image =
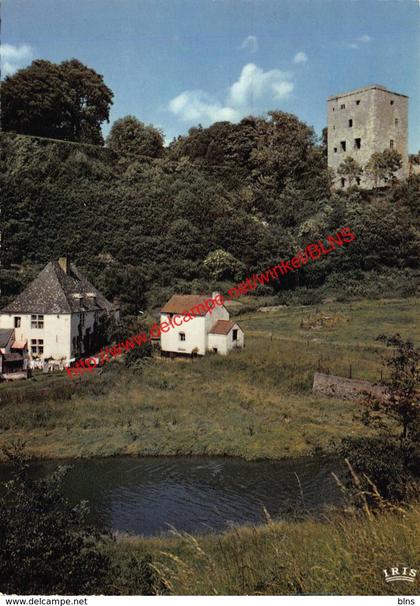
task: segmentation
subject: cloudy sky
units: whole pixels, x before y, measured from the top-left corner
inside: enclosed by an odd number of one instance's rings
[[[420,8],[418,0],[2,0],[2,77],[28,64],[36,57],[57,62],[75,57],[102,74],[115,95],[111,121],[130,113],[143,121],[161,127],[169,140],[199,123],[206,125],[219,120],[237,121],[249,114],[261,114],[274,108],[291,112],[314,127],[320,133],[326,122],[326,96],[372,83],[379,83],[410,96],[410,152],[420,150]]]

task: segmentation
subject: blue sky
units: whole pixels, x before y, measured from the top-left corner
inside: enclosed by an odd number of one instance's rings
[[[2,75],[29,64],[36,57],[56,62],[75,57],[102,74],[115,95],[110,122],[129,113],[162,128],[168,141],[197,123],[208,125],[217,120],[238,120],[249,113],[260,114],[273,109],[292,112],[320,132],[326,123],[326,96],[377,82],[410,96],[410,153],[420,150],[420,8],[418,0],[2,0]]]

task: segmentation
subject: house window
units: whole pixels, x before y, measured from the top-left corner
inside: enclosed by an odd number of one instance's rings
[[[31,315],[31,328],[39,329],[43,329],[44,327],[44,316],[42,315]]]
[[[357,185],[360,185],[361,183],[361,179],[360,177],[356,177],[356,181]]]
[[[217,347],[213,347],[213,353],[218,353],[218,351]]]
[[[334,147],[334,153],[337,153],[337,147]]]
[[[184,341],[186,340],[186,336],[185,333],[181,332],[179,334],[179,339],[180,341]]]
[[[43,354],[44,350],[44,343],[43,339],[31,339],[31,350],[32,354]]]
[[[354,149],[360,149],[361,147],[361,138],[355,138],[354,143]]]
[[[394,140],[391,139],[390,142],[390,149],[393,149],[394,147]]]
[[[14,317],[14,328],[20,328],[21,326],[21,317]]]
[[[360,100],[356,100],[356,105],[360,105]]]
[[[345,152],[346,150],[346,141],[341,141],[340,143],[340,147],[341,151]]]
[[[398,121],[399,123],[398,118],[395,118],[394,122],[396,127],[397,125],[398,127]]]
[[[341,178],[341,187],[344,188],[345,186],[345,178]]]
[[[332,111],[335,111],[335,107],[334,108],[333,106]]]
[[[353,125],[353,120],[351,119],[349,119],[348,124],[349,127],[352,127]]]
[[[239,330],[235,329],[232,332],[232,339],[233,341],[237,341],[238,331]]]
[[[390,103],[390,105],[393,105],[394,104],[394,100],[391,100]]]
[[[340,107],[340,109],[345,109],[345,104],[341,104]]]

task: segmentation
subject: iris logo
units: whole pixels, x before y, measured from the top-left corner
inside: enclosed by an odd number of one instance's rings
[[[395,567],[390,569],[389,573],[387,569],[382,570],[385,576],[385,581],[387,582],[402,581],[406,581],[412,583],[414,582],[417,573],[416,569],[405,567],[401,568]]]

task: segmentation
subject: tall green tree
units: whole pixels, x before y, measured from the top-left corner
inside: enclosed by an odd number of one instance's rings
[[[337,173],[341,176],[347,178],[349,186],[351,187],[355,180],[361,177],[363,170],[360,164],[350,156],[347,156],[340,164],[337,169]]]
[[[163,156],[163,151],[164,137],[162,131],[150,125],[146,125],[133,116],[128,116],[114,121],[106,142],[107,146],[119,156],[125,158],[132,160],[140,159],[144,156],[155,158]]]
[[[382,152],[375,152],[369,160],[365,168],[365,173],[374,181],[376,189],[382,181],[385,185],[386,184],[395,180],[395,173],[402,167],[402,157],[400,153],[393,149],[387,149]]]
[[[72,59],[58,64],[43,60],[36,60],[28,67],[20,70],[13,75],[6,77],[1,87],[2,109],[2,130],[24,134],[96,144],[104,144],[100,125],[109,119],[109,111],[112,103],[113,93],[105,84],[102,76],[76,59]]]

